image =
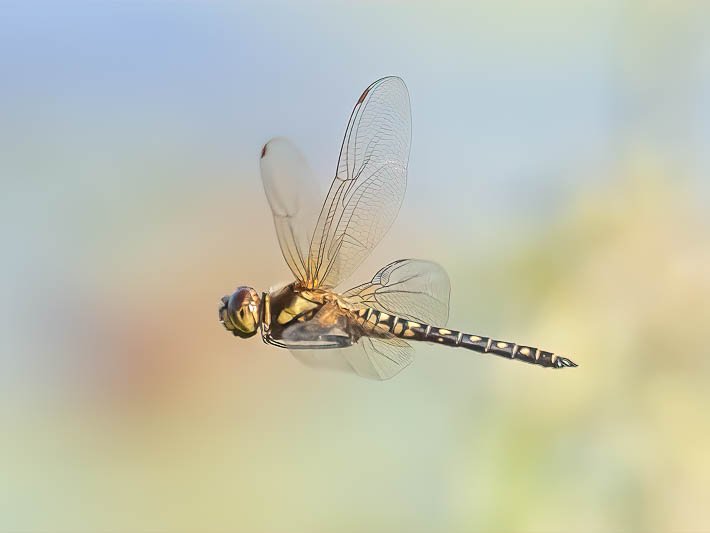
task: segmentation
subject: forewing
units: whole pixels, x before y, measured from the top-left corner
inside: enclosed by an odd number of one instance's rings
[[[392,224],[401,206],[405,194],[411,133],[411,122],[409,96],[405,83],[399,77],[386,77],[375,82],[365,90],[354,107],[345,133],[335,176],[317,221],[309,253],[308,287],[332,288],[349,276],[379,242]]]
[[[402,259],[389,264],[376,273],[371,282],[354,287],[342,295],[345,300],[355,308],[369,307],[410,320],[441,327],[446,325],[449,313],[450,283],[445,270],[435,262],[411,259]]]
[[[260,167],[263,186],[272,211],[275,228],[283,256],[296,279],[306,283],[309,247],[313,229],[313,222],[318,212],[314,199],[319,197],[317,184],[303,155],[293,143],[284,138],[274,138],[266,143],[262,149]]]

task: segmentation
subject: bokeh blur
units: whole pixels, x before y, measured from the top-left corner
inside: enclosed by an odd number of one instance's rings
[[[703,0],[313,2],[144,1],[140,2],[3,1],[0,5],[0,148],[2,260],[0,264],[0,531],[12,532],[589,531],[710,531],[710,353],[706,336],[710,325],[710,149],[710,11]],[[554,371],[438,346],[420,346],[416,363],[388,382],[306,368],[285,351],[230,336],[217,321],[217,300],[243,283],[261,290],[288,280],[258,173],[258,151],[270,136],[286,135],[301,147],[325,188],[333,173],[345,124],[358,95],[371,81],[390,73],[404,78],[412,95],[413,137],[406,202],[389,234],[346,286],[361,283],[394,258],[415,257],[436,260],[448,270],[452,284],[450,327],[550,349],[570,356],[580,368]]]

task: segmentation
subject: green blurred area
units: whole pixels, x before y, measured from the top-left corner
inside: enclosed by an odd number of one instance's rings
[[[535,8],[515,2],[472,8],[466,4],[267,5],[258,9],[237,3],[43,6],[7,8],[8,19],[18,23],[6,39],[25,46],[0,56],[13,75],[5,89],[7,157],[0,161],[7,192],[3,201],[5,249],[0,422],[0,531],[707,531],[710,527],[709,399],[710,359],[705,338],[710,316],[710,220],[707,215],[710,126],[710,44],[703,27],[708,11],[701,2],[550,3]],[[257,151],[267,136],[286,134],[305,147],[316,171],[330,172],[350,107],[364,86],[382,73],[401,74],[411,87],[414,127],[408,196],[399,218],[352,285],[398,257],[423,257],[441,262],[453,281],[450,327],[550,349],[570,357],[580,368],[554,371],[435,346],[420,347],[416,363],[391,381],[379,383],[303,367],[285,351],[229,336],[217,322],[217,301],[241,283],[264,289],[288,279],[258,178]],[[361,29],[340,39],[322,20]]]

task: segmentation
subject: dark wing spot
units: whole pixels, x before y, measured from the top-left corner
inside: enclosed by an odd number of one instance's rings
[[[369,92],[370,88],[368,87],[362,94],[359,99],[356,105],[359,104],[361,104],[364,100]]]
[[[266,155],[267,147],[268,142],[267,144],[264,145],[261,152],[261,158],[262,158]]]

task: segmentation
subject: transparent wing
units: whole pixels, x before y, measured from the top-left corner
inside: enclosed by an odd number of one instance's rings
[[[324,350],[290,350],[294,357],[308,366],[354,373],[366,378],[378,380],[383,380],[391,378],[409,365],[414,359],[412,347],[404,341],[395,337],[391,339],[381,339],[366,337],[362,337],[357,343],[349,347]]]
[[[437,263],[421,260],[405,259],[396,261],[386,266],[376,273],[371,282],[360,285],[349,290],[342,295],[350,305],[356,308],[369,307],[411,320],[440,327],[445,326],[448,320],[450,291],[450,282],[445,270]]]
[[[354,107],[345,133],[335,176],[317,221],[310,249],[308,271],[308,287],[332,288],[349,276],[379,242],[393,222],[401,206],[405,192],[411,133],[410,101],[406,85],[399,77],[387,77],[376,81],[365,90]]]
[[[414,359],[414,349],[405,341],[393,336],[392,338],[384,339],[369,337],[364,337],[355,345],[351,347],[346,355],[349,363],[358,375],[366,378],[384,380],[393,377],[410,364]]]
[[[316,199],[320,197],[317,184],[303,155],[295,145],[285,138],[274,138],[265,144],[261,152],[260,167],[263,186],[272,211],[275,228],[283,256],[296,279],[305,283],[307,279],[307,266],[309,249],[315,218],[318,214]]]
[[[289,326],[283,333],[283,342],[289,346],[293,355],[303,363],[312,366],[353,372],[371,379],[389,379],[413,361],[413,349],[407,342],[387,332],[373,331],[373,325],[366,322],[363,327],[354,319],[354,315],[342,310],[335,302],[324,304],[313,317]],[[326,345],[337,346],[341,346],[333,349],[323,349]],[[358,339],[357,343],[351,344],[353,339]]]
[[[334,302],[325,303],[313,316],[306,316],[285,328],[282,334],[283,340],[288,346],[300,346],[331,345],[338,344],[343,345],[351,343],[351,332],[353,328],[358,328],[357,324],[351,324],[351,318]]]

